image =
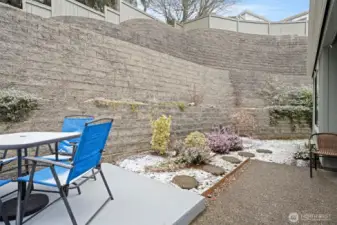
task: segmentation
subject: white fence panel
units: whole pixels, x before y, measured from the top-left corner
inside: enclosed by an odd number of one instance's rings
[[[238,31],[241,32],[246,33],[257,34],[268,35],[269,31],[269,27],[268,29],[269,24],[268,23],[252,22],[243,21],[239,21],[238,27]]]
[[[120,5],[120,22],[121,22],[132,19],[152,19],[156,20],[155,18],[144,12],[136,8],[129,4],[122,1]]]
[[[270,27],[270,34],[273,35],[296,35],[305,36],[307,35],[306,26],[306,22],[296,22],[292,23],[272,23]]]
[[[106,6],[105,7],[105,19],[108,23],[109,22],[116,24],[119,24],[120,22],[120,13],[117,11]]]
[[[210,28],[221,29],[233,31],[237,31],[237,20],[231,19],[226,19],[222,17],[212,16],[210,19]]]
[[[52,1],[52,16],[75,16],[91,18],[102,20],[105,20],[105,15],[102,13],[84,5],[74,0],[58,0],[56,1]]]
[[[184,25],[184,29],[187,30],[197,29],[204,28],[209,28],[209,17],[203,17],[205,18],[201,18],[185,23]]]
[[[52,16],[52,12],[51,7],[35,1],[29,0],[23,0],[22,3],[25,7],[25,11],[32,14],[38,15],[45,18],[48,18]]]

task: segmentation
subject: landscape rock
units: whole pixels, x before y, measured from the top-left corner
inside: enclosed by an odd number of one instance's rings
[[[235,157],[231,156],[223,156],[222,159],[226,161],[234,164],[238,164],[241,163],[241,160]]]
[[[241,151],[242,152],[238,152],[238,155],[245,157],[252,158],[250,157],[255,157],[255,154],[249,152],[245,152]]]
[[[219,176],[225,174],[225,170],[222,168],[217,166],[211,165],[203,165],[201,168],[201,169],[214,175]]]
[[[270,154],[274,153],[270,150],[266,149],[257,149],[256,152],[261,153],[265,153]]]
[[[183,189],[190,189],[197,188],[198,185],[198,181],[193,177],[184,175],[178,175],[180,176],[176,176],[172,179],[172,183],[173,183],[177,185]]]

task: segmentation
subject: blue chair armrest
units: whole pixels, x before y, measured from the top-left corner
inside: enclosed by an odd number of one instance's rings
[[[24,159],[32,161],[37,162],[53,165],[69,169],[73,168],[74,167],[70,164],[67,164],[56,161],[49,160],[38,157],[24,157]]]

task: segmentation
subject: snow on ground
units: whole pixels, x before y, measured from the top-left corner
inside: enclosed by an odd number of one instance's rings
[[[159,164],[168,160],[168,159],[160,156],[150,155],[139,155],[137,156],[133,156],[116,163],[121,167],[130,171],[136,172],[149,178],[157,180],[164,183],[170,184],[177,187],[176,185],[170,182],[174,176],[181,175],[185,175],[193,177],[200,183],[197,189],[193,189],[191,190],[200,194],[207,190],[222,178],[224,176],[215,176],[200,169],[191,168],[179,170],[175,172],[145,172],[145,166],[154,166]],[[293,154],[298,150],[300,145],[304,145],[307,140],[261,140],[255,139],[243,138],[244,151],[250,152],[255,154],[254,160],[258,160],[283,164],[304,166],[307,164],[297,160],[297,161],[293,159]],[[227,174],[228,173],[233,170],[238,165],[222,160],[223,155],[216,154],[211,159],[210,164],[224,168]],[[229,155],[236,157],[243,161],[247,158],[238,155],[238,152],[231,152]],[[273,154],[259,153],[255,152],[258,149],[272,150]]]
[[[193,177],[197,180],[199,184],[197,189],[193,189],[191,190],[200,194],[207,190],[208,189],[212,186],[223,177],[221,176],[215,176],[209,173],[202,170],[196,169],[184,169],[174,172],[167,172],[153,173],[155,172],[144,173],[144,175],[148,177],[153,179],[158,180],[164,183],[169,183],[179,188],[178,186],[172,183],[171,182],[171,181],[175,176],[180,175],[185,175]]]
[[[127,170],[140,173],[140,172],[143,173],[145,172],[145,167],[148,166],[154,166],[159,164],[165,161],[165,158],[160,156],[146,155],[145,156],[137,157],[131,157],[124,160],[117,164],[121,167]]]
[[[212,157],[210,162],[208,163],[215,166],[222,167],[224,170],[225,168],[226,173],[228,173],[233,170],[233,169],[237,167],[237,164],[233,164],[222,159],[222,158],[224,155],[217,154],[213,157]],[[244,159],[243,157],[243,159],[242,162]]]
[[[270,162],[280,163],[281,164],[296,165],[296,160],[294,160],[293,156],[296,151],[298,151],[300,146],[305,144],[308,141],[304,139],[300,140],[260,140],[256,139],[242,138],[244,147],[244,151],[253,153],[256,155],[252,159]],[[257,153],[256,150],[258,149],[263,149],[270,150],[274,153],[269,154],[265,153]],[[244,157],[239,156],[237,152],[231,152],[231,154],[241,159],[244,159]],[[298,164],[301,165],[301,163]]]
[[[159,156],[149,155],[144,156],[135,156],[126,159],[118,163],[117,164],[121,167],[127,170],[131,171],[136,172],[147,177],[166,183],[170,184],[177,187],[176,185],[170,182],[174,176],[181,175],[185,175],[190,176],[195,178],[199,183],[198,189],[193,189],[191,190],[200,194],[209,188],[222,178],[221,176],[215,176],[209,173],[199,169],[184,169],[174,172],[145,172],[145,166],[154,166],[166,161],[167,159],[163,157]]]

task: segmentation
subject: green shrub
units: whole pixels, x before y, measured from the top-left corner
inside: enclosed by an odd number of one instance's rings
[[[272,105],[287,106],[301,106],[311,108],[313,107],[312,94],[312,90],[307,88],[302,88],[302,89],[287,91],[280,94],[274,95],[272,101]]]
[[[32,95],[25,92],[12,89],[8,89],[4,90],[0,90],[0,121],[3,122],[18,122],[24,120],[28,115],[31,111],[37,109],[38,105],[38,98]]]
[[[171,149],[170,150],[176,153],[174,154],[176,155],[180,154],[184,147],[184,141],[182,140],[176,140],[170,143],[173,145],[171,145]]]
[[[164,115],[163,115],[156,120],[152,121],[151,120],[152,134],[151,148],[156,151],[160,154],[165,154],[168,148],[169,140],[170,140],[171,120],[171,116],[167,117]]]
[[[93,98],[95,99],[90,99],[84,102],[92,102],[96,107],[101,108],[107,108],[109,107],[115,110],[120,106],[128,105],[130,106],[130,110],[134,113],[138,112],[138,108],[141,106],[146,105],[145,103],[133,101],[112,100],[111,100],[103,98]]]
[[[206,145],[206,139],[205,135],[197,131],[190,133],[185,139],[184,144],[185,142],[185,147],[202,147]]]
[[[177,102],[177,105],[180,111],[183,112],[185,111],[186,106],[184,102]]]
[[[313,106],[312,95],[312,91],[306,88],[298,90],[294,90],[286,92],[273,96],[272,106],[269,107],[270,123],[272,125],[277,125],[280,120],[288,119],[290,123],[292,131],[296,130],[296,126],[302,126],[304,121],[310,128],[312,123],[312,110]]]
[[[301,106],[274,106],[269,108],[270,122],[271,125],[277,125],[280,120],[283,120],[288,119],[292,127],[293,132],[296,128],[296,126],[303,126],[303,122],[307,124],[310,128],[311,127],[312,119],[312,109],[307,107]]]
[[[209,159],[210,155],[210,150],[208,146],[204,145],[203,146],[193,147],[187,147],[185,146],[181,151],[177,160],[179,163],[183,163],[189,165],[198,165],[206,163]]]
[[[173,145],[172,150],[175,151],[178,157],[175,161],[175,163],[179,164],[188,165],[196,165],[203,164],[207,162],[210,156],[210,150],[208,146],[207,145],[203,145],[191,147],[187,147],[184,142],[185,141],[179,140],[177,140]]]
[[[309,150],[309,146],[305,144],[298,146],[298,150],[294,153],[293,157],[295,158],[293,159],[309,160],[310,158],[309,159],[310,154]]]

